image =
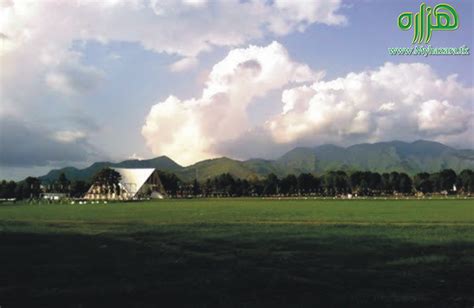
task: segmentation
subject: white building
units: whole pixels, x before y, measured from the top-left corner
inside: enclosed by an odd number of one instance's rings
[[[57,201],[62,199],[66,199],[68,196],[68,194],[64,193],[59,193],[49,192],[47,193],[42,193],[41,196],[43,199],[48,200],[52,200]]]

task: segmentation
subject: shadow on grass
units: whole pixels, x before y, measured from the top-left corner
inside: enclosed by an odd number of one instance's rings
[[[92,235],[58,232],[39,233],[27,232],[0,232],[0,307],[30,306],[93,307],[116,306],[138,307],[149,306],[235,307],[373,307],[413,306],[418,307],[472,307],[474,300],[472,293],[474,268],[474,246],[472,242],[450,242],[433,245],[390,239],[378,230],[365,230],[370,227],[332,226],[275,226],[250,229],[243,225],[197,225],[184,227],[180,225],[137,232],[116,232]]]

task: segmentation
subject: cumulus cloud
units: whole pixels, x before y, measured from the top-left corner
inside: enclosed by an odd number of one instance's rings
[[[447,142],[473,138],[472,105],[473,89],[463,86],[455,76],[439,77],[430,66],[423,64],[386,64],[376,69],[357,72],[332,80],[321,80],[322,74],[313,71],[307,65],[293,61],[283,46],[273,43],[265,47],[252,46],[233,50],[211,69],[201,96],[185,99],[171,95],[152,107],[142,128],[147,145],[157,155],[167,154],[184,164],[224,154],[250,156],[257,150],[258,156],[295,145],[312,145],[324,143],[351,143],[362,141],[427,138]],[[284,0],[264,1],[203,1],[197,0],[175,1],[142,0],[84,1],[0,1],[0,58],[2,65],[0,115],[14,115],[23,119],[35,114],[31,106],[36,100],[32,95],[46,97],[50,91],[67,96],[78,95],[94,90],[105,77],[104,72],[84,63],[80,53],[71,49],[74,42],[91,40],[106,43],[116,41],[137,43],[147,50],[183,57],[169,67],[172,72],[181,72],[197,65],[199,54],[219,46],[237,47],[263,37],[285,35],[294,31],[304,31],[310,24],[344,25],[347,19],[339,13],[341,0],[289,1]],[[88,158],[87,135],[83,130],[73,130],[66,125],[58,130],[32,127],[25,121],[5,122],[8,133],[2,133],[2,163],[43,164],[52,161],[73,161]],[[250,106],[274,91],[281,91],[281,112],[256,125],[251,123],[248,116]]]
[[[419,63],[407,64],[397,64],[387,63],[375,70],[351,73],[344,77],[328,81],[318,81],[309,86],[295,87],[284,91],[282,97],[283,105],[281,114],[270,120],[264,125],[276,143],[288,143],[304,140],[315,143],[329,142],[334,143],[347,143],[355,140],[376,142],[376,141],[397,139],[408,140],[423,138],[435,139],[462,133],[468,130],[473,116],[472,106],[473,88],[464,87],[453,74],[444,79],[439,77],[429,65]]]
[[[465,131],[467,126],[468,126],[471,114],[467,112],[460,106],[454,105],[446,100],[442,101],[434,100],[428,100],[430,101],[423,102],[419,108],[417,117],[420,130],[434,134],[443,134],[448,135],[460,133]]]
[[[311,24],[317,23],[339,25],[344,23],[344,17],[339,13],[340,1],[315,0],[302,16],[292,3],[284,5],[268,1],[244,1],[236,0],[222,1],[188,0],[179,1],[169,0],[162,1],[152,0],[71,1],[0,0],[0,60],[1,64],[0,85],[1,100],[0,115],[13,115],[27,122],[46,110],[54,109],[64,117],[69,116],[62,106],[58,108],[53,104],[65,101],[80,102],[80,96],[95,90],[105,78],[105,73],[98,68],[85,63],[80,52],[74,46],[90,41],[106,44],[110,42],[126,42],[135,43],[150,51],[183,57],[169,67],[172,72],[180,72],[196,66],[199,54],[220,46],[239,46],[253,40],[302,30]],[[59,99],[49,99],[52,94],[60,95]],[[108,59],[119,59],[113,53]],[[59,129],[67,131],[68,125]],[[45,101],[51,104],[44,108]]]
[[[183,164],[189,164],[202,159],[225,155],[239,158],[268,157],[297,145],[315,145],[324,143],[347,144],[393,140],[413,140],[424,138],[442,141],[454,141],[474,133],[472,126],[473,113],[472,106],[473,88],[463,86],[454,74],[443,79],[428,65],[419,63],[407,64],[387,63],[377,69],[354,73],[332,80],[323,80],[306,65],[292,61],[283,46],[275,42],[265,47],[251,46],[245,49],[236,49],[230,52],[227,57],[213,67],[201,97],[184,100],[171,96],[153,106],[142,129],[142,133],[150,149],[157,155],[166,154]],[[256,125],[250,123],[248,117],[248,107],[273,90],[283,89],[281,96],[281,112]],[[290,84],[296,82],[303,83],[298,85]]]
[[[308,66],[291,60],[285,48],[276,41],[265,47],[250,46],[246,48],[232,50],[224,59],[215,65],[210,73],[201,97],[182,100],[174,96],[169,96],[165,101],[156,103],[151,109],[142,130],[142,134],[151,150],[158,155],[168,155],[180,163],[188,164],[198,160],[216,156],[215,147],[220,143],[228,140],[237,138],[251,127],[247,112],[247,106],[256,98],[264,96],[270,91],[281,88],[291,83],[315,80],[321,77],[321,73],[314,72]]]

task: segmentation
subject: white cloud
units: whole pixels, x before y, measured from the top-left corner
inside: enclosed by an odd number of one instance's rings
[[[199,54],[220,46],[238,46],[260,38],[286,34],[303,28],[313,23],[342,24],[344,18],[337,13],[341,5],[337,0],[328,4],[326,0],[315,0],[319,5],[308,6],[307,15],[300,17],[287,7],[268,1],[242,1],[238,0],[218,1],[188,0],[181,1],[165,0],[108,0],[100,1],[88,0],[70,1],[0,0],[0,54],[1,72],[0,76],[1,114],[14,114],[25,120],[30,120],[53,109],[67,117],[68,113],[81,107],[72,108],[68,111],[62,106],[54,106],[59,100],[79,104],[82,95],[94,90],[105,78],[104,71],[85,63],[80,52],[75,47],[90,41],[95,41],[105,44],[113,41],[135,43],[150,51],[184,57],[169,68],[173,71],[183,71],[196,65]],[[53,93],[66,96],[59,99],[50,97]],[[57,129],[56,125],[51,123],[53,130]],[[71,129],[66,125],[60,129]],[[112,55],[109,59],[118,58]]]
[[[143,157],[135,153],[134,153],[128,157],[128,159],[133,160],[143,160]]]
[[[340,0],[317,0],[309,2],[287,1],[242,1],[234,0],[209,2],[200,0],[172,1],[143,0],[91,1],[40,1],[16,0],[2,9],[0,27],[2,33],[12,40],[11,44],[18,46],[47,38],[56,44],[63,44],[66,49],[72,40],[122,41],[139,42],[146,48],[159,52],[194,56],[215,46],[233,46],[245,43],[252,39],[258,38],[267,33],[276,34],[286,34],[296,29],[315,23],[334,25],[344,24],[345,18],[337,12],[341,6]]]
[[[321,73],[315,73],[308,66],[292,61],[289,57],[285,48],[276,41],[265,47],[250,46],[246,48],[233,50],[221,61],[215,65],[210,73],[201,97],[184,100],[171,96],[164,101],[156,104],[152,107],[143,127],[142,132],[150,149],[157,155],[168,155],[180,163],[187,164],[203,159],[220,155],[215,150],[216,146],[221,142],[237,138],[251,128],[247,114],[247,108],[255,98],[264,96],[272,90],[279,89],[292,82],[301,82],[315,80],[321,77]]]
[[[267,1],[242,1],[238,0],[220,1],[189,0],[181,1],[158,1],[154,0],[60,1],[11,0],[2,2],[0,13],[0,58],[2,65],[2,72],[0,82],[4,96],[14,97],[16,89],[21,88],[38,95],[43,85],[38,80],[44,81],[52,89],[68,95],[82,89],[82,81],[86,79],[96,83],[100,81],[92,67],[81,64],[80,53],[71,51],[72,43],[91,40],[104,43],[115,41],[140,43],[145,49],[156,51],[185,57],[170,67],[174,71],[182,71],[195,65],[199,54],[218,46],[236,46],[244,44],[251,40],[273,35],[283,35],[312,23],[335,24],[342,24],[345,18],[337,13],[341,6],[340,1],[317,0],[308,5],[304,14],[297,13],[302,9],[294,9],[295,4],[274,3]],[[93,78],[76,78],[56,69],[71,62],[76,62],[76,73],[86,75]],[[10,99],[15,106],[31,104],[32,98],[21,99]],[[274,29],[278,23],[279,31]]]
[[[435,99],[423,102],[419,108],[418,115],[418,122],[420,131],[425,131],[432,134],[446,134],[448,135],[460,133],[465,131],[472,116],[472,111],[466,110],[460,106],[454,105],[446,100],[442,101],[434,100]]]
[[[180,72],[188,70],[193,68],[197,66],[198,62],[196,58],[194,57],[186,57],[177,61],[170,65],[170,71],[175,72]]]
[[[188,5],[196,7],[203,7],[207,5],[208,1],[206,0],[183,0],[183,3],[186,5]]]
[[[396,139],[409,140],[424,138],[446,140],[468,130],[473,117],[472,102],[473,88],[467,88],[458,82],[455,75],[449,76],[445,79],[439,78],[429,65],[419,63],[407,64],[397,64],[387,63],[376,70],[351,73],[344,77],[328,81],[318,81],[309,86],[301,86],[286,90],[282,96],[283,106],[281,114],[267,122],[265,127],[276,143],[291,143],[305,141],[309,143],[352,143],[358,140],[371,142]]]
[[[323,75],[314,72],[306,65],[292,61],[283,46],[276,42],[264,47],[253,46],[233,50],[221,61],[214,66],[200,97],[183,99],[171,96],[153,106],[141,131],[150,149],[157,155],[166,154],[185,164],[204,158],[214,157],[226,153],[219,145],[245,145],[243,138],[266,144],[269,152],[273,147],[284,148],[292,144],[348,143],[346,142],[429,138],[445,142],[472,138],[472,105],[473,89],[464,87],[453,75],[442,79],[427,65],[418,63],[397,65],[388,63],[377,69],[353,73],[330,81],[318,80]],[[104,43],[116,41],[137,43],[149,50],[184,57],[170,66],[171,71],[183,71],[196,65],[199,54],[218,46],[239,46],[263,37],[285,35],[294,31],[302,31],[311,24],[344,25],[346,18],[338,13],[342,1],[282,1],[195,1],[118,0],[98,1],[0,1],[0,58],[3,70],[0,76],[1,114],[34,115],[28,105],[35,101],[34,96],[46,97],[50,90],[67,95],[78,95],[94,89],[104,78],[104,73],[98,69],[84,64],[80,53],[71,50],[72,42],[94,40]],[[260,98],[283,87],[281,113],[254,127],[248,119],[248,107]],[[88,138],[68,129],[64,129],[53,141],[72,142]],[[54,152],[47,150],[43,160]],[[295,82],[304,82],[304,85],[290,85]],[[255,146],[250,142],[247,147]]]
[[[157,155],[168,155],[184,165],[203,159],[226,155],[241,158],[248,158],[258,152],[260,156],[271,156],[272,151],[278,152],[296,145],[315,145],[324,143],[351,144],[358,142],[372,142],[398,139],[407,141],[423,138],[444,141],[455,141],[474,133],[472,126],[473,113],[472,106],[473,88],[464,87],[453,75],[443,79],[438,76],[429,65],[419,63],[407,64],[397,64],[387,63],[377,69],[354,73],[332,80],[322,80],[305,65],[292,61],[283,46],[275,42],[268,46],[233,50],[221,61],[213,67],[201,97],[183,100],[173,96],[153,106],[142,129],[142,133],[150,149]],[[247,108],[271,91],[286,87],[293,82],[303,82],[303,85],[291,86],[282,92],[281,112],[256,126],[249,123]]]

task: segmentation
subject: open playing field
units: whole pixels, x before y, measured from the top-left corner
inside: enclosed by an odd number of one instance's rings
[[[324,307],[332,306],[349,307],[387,306],[420,307],[473,307],[474,300],[474,201],[470,200],[338,200],[291,200],[212,199],[208,200],[165,200],[152,202],[97,205],[0,205],[0,304],[2,308],[13,307],[59,306],[64,307],[115,306],[138,307],[146,306],[243,307]]]

